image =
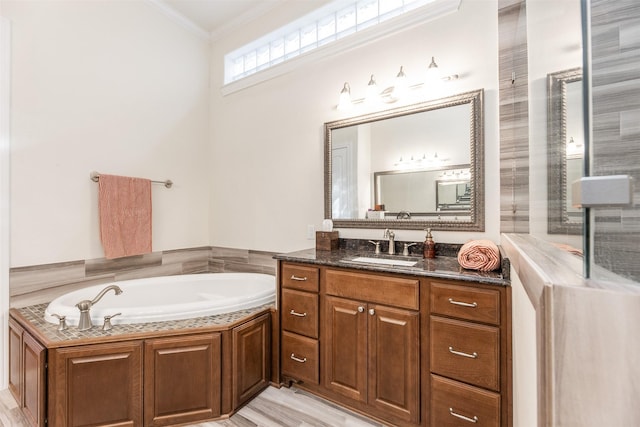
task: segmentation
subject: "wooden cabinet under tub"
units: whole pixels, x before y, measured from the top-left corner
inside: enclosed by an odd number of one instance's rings
[[[495,284],[380,271],[339,267],[329,263],[314,264],[294,261],[289,256],[279,261],[280,339],[281,382],[301,388],[392,426],[428,426],[435,427],[469,425],[500,427],[511,427],[511,360],[510,287],[504,281]]]
[[[271,356],[271,308],[257,308],[243,313],[225,323],[212,316],[209,325],[205,318],[186,328],[176,328],[174,323],[165,330],[157,323],[148,331],[133,324],[132,333],[117,333],[124,325],[117,326],[107,334],[96,328],[83,335],[72,328],[64,332],[57,332],[55,326],[44,323],[40,315],[35,318],[18,309],[10,309],[10,388],[29,424],[36,427],[109,426],[160,426],[181,425],[215,419],[233,413],[244,403],[268,386],[270,378]],[[64,339],[65,334],[70,337],[78,334],[82,339]]]

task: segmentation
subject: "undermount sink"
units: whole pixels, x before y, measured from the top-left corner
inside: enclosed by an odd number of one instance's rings
[[[411,261],[395,259],[380,258],[362,257],[357,257],[350,260],[343,260],[349,262],[363,263],[372,264],[395,266],[411,267],[416,265],[418,261]]]

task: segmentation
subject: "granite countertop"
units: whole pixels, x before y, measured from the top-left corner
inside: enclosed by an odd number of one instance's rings
[[[340,249],[332,251],[322,251],[314,249],[308,249],[289,253],[279,254],[273,257],[281,261],[298,262],[327,266],[379,272],[404,274],[416,276],[452,279],[487,284],[506,286],[510,286],[510,263],[506,257],[502,256],[501,269],[489,272],[484,272],[464,269],[458,263],[456,253],[461,245],[448,245],[444,244],[436,247],[436,259],[426,259],[419,255],[404,256],[400,255],[390,255],[383,253],[377,255],[365,246],[346,244],[340,242]],[[399,265],[386,265],[352,262],[351,260],[357,257],[381,258],[399,260],[416,261],[415,265],[410,267]]]

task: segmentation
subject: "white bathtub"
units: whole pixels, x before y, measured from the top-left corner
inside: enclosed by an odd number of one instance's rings
[[[112,319],[112,324],[126,324],[185,319],[231,312],[275,302],[275,276],[251,273],[213,273],[157,277],[115,282],[92,286],[68,293],[51,301],[45,312],[45,320],[51,323],[58,323],[58,319],[51,314],[65,315],[68,325],[78,325],[80,311],[75,305],[82,300],[93,300],[107,285],[114,284],[122,289],[122,294],[115,295],[113,289],[104,295],[90,310],[93,325],[102,325],[105,316],[122,313]]]

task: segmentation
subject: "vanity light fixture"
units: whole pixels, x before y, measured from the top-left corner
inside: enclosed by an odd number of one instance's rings
[[[446,82],[459,79],[459,74],[454,74],[445,76],[441,76],[440,69],[435,61],[435,57],[432,56],[431,61],[427,68],[426,77],[425,81],[412,84],[411,85],[402,65],[396,76],[393,86],[388,87],[382,91],[380,91],[374,75],[371,74],[366,90],[366,96],[363,98],[353,99],[351,96],[351,89],[349,83],[345,82],[340,93],[340,99],[337,108],[340,110],[350,109],[353,104],[365,103],[370,105],[374,105],[380,102],[391,103],[395,102],[404,97],[412,90],[424,87],[428,89],[439,82]]]
[[[340,98],[339,103],[337,108],[340,110],[346,110],[351,108],[353,104],[352,105],[351,94],[350,86],[346,81],[340,94]]]
[[[378,88],[377,83],[373,74],[372,74],[369,81],[367,85],[365,102],[369,104],[374,104],[378,102],[380,98],[380,94],[378,92]]]
[[[404,72],[403,66],[401,66],[399,71],[396,76],[393,88],[392,96],[397,99],[403,98],[406,95],[409,88],[408,78]]]
[[[439,67],[435,61],[435,57],[432,56],[431,62],[427,68],[425,86],[430,86],[431,84],[435,84],[441,79]]]

